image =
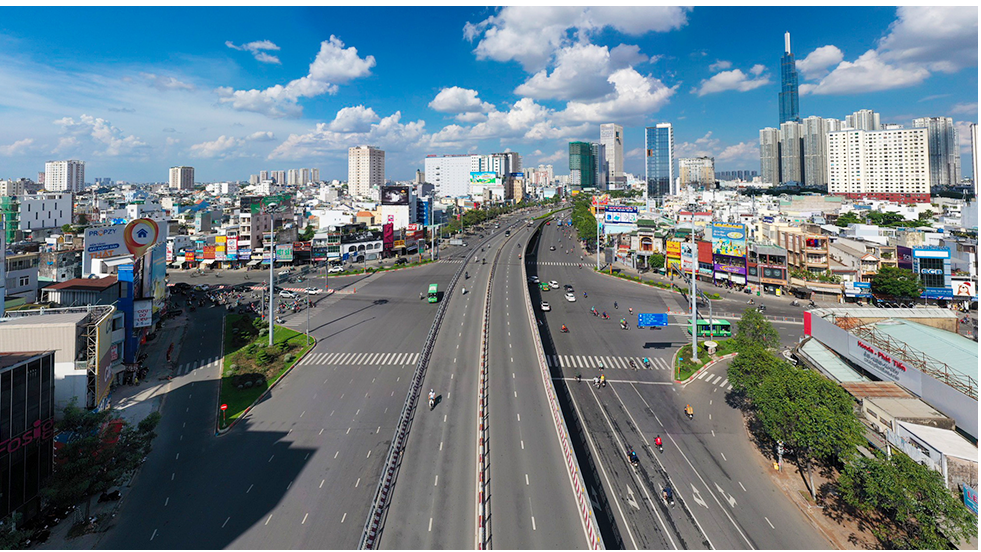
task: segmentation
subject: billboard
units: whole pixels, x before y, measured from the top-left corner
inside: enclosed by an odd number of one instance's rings
[[[715,223],[712,226],[712,250],[714,255],[724,255],[730,257],[746,257],[746,234],[745,225],[741,224]]]
[[[692,243],[688,242],[681,242],[680,245],[681,271],[692,273],[693,267],[696,263],[695,259],[696,257],[693,251]],[[693,250],[697,252],[697,249]]]
[[[608,205],[605,210],[605,222],[608,224],[636,224],[638,216],[638,211],[637,207],[622,206],[616,205]]]
[[[409,186],[381,186],[381,205],[409,205]]]
[[[207,260],[211,260],[215,259],[216,250],[216,246],[204,246],[203,251],[203,259]]]
[[[148,327],[152,325],[152,300],[148,299],[134,300],[134,320],[133,327],[136,328]]]
[[[383,239],[383,249],[386,251],[390,251],[394,246],[394,225],[391,223],[382,225]]]
[[[96,323],[96,356],[97,360],[96,373],[95,404],[99,405],[108,396],[112,375],[111,364],[118,356],[118,352],[112,342],[112,319],[117,309],[113,308]]]
[[[278,244],[275,246],[276,256],[276,262],[293,262],[293,243],[288,243],[286,244]]]
[[[152,298],[153,312],[155,313],[159,312],[166,302],[166,261],[165,248],[159,245],[152,250],[151,262],[149,271],[150,277],[148,290]]]
[[[226,255],[227,259],[233,261],[239,258],[238,256],[237,241],[237,237],[226,237]]]
[[[977,298],[977,283],[971,280],[955,278],[952,279],[953,291],[953,295],[961,298]]]
[[[226,246],[227,240],[226,236],[216,236],[215,259],[219,261],[223,261],[227,260],[227,255]]]
[[[238,259],[246,261],[251,260],[252,254],[252,250],[250,246],[244,246],[238,248]],[[242,242],[247,243],[248,242]]]
[[[477,184],[490,185],[497,184],[497,174],[494,172],[470,172],[470,184]]]
[[[672,258],[680,258],[681,254],[681,242],[676,240],[668,240],[666,243],[666,256]]]
[[[88,277],[92,272],[92,259],[103,259],[128,255],[140,257],[151,247],[159,241],[165,241],[166,227],[161,231],[156,222],[151,219],[136,219],[127,224],[121,225],[90,227],[84,231],[83,266],[83,277]]]
[[[166,245],[166,260],[168,263],[173,262],[174,258],[174,246],[173,242],[168,241]]]
[[[715,255],[713,259],[715,272],[723,272],[733,274],[747,275],[746,264],[746,259],[743,257],[733,257],[722,255]]]

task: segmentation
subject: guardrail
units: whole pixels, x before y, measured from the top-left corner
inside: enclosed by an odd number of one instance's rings
[[[568,429],[551,380],[542,344],[542,340],[527,286],[524,286],[524,297],[528,316],[542,379],[560,446],[565,457],[565,462],[572,489],[576,498],[583,527],[589,548],[595,550],[604,550],[605,546],[598,528],[590,499],[580,472],[578,459],[569,439]],[[521,265],[522,281],[527,283],[527,263],[523,261]]]
[[[386,457],[385,466],[379,480],[359,543],[359,549],[364,550],[374,549],[400,466],[400,462],[416,407],[427,367],[445,312],[449,297],[472,257],[476,256],[478,250],[474,247],[454,274],[444,294],[444,300],[440,302],[434,321],[425,341],[411,381],[410,387],[403,405],[390,447]],[[479,243],[483,244],[493,238],[492,234]]]

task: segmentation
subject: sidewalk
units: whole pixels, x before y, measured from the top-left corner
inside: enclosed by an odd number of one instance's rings
[[[148,355],[144,364],[150,368],[146,380],[137,385],[120,385],[113,388],[111,396],[111,405],[117,416],[133,426],[150,414],[161,409],[170,381],[158,379],[171,374],[172,369],[167,360],[167,350],[173,344],[172,359],[178,358],[187,327],[187,308],[184,315],[164,321],[156,339],[145,344],[143,351]],[[84,503],[79,506],[74,513],[51,529],[50,537],[42,544],[30,548],[39,550],[92,549],[97,546],[105,531],[113,526],[111,521],[119,507],[125,500],[131,486],[138,475],[138,471],[132,478],[121,481],[119,487],[122,497],[118,502],[97,503],[97,495],[91,499],[90,515],[98,517],[96,530],[70,540],[66,537],[73,525],[82,520],[85,512]]]

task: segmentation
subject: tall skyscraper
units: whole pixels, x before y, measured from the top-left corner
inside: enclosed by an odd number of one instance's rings
[[[594,157],[592,144],[588,142],[569,142],[569,149],[570,186],[578,186],[584,189],[588,188],[592,189],[596,189],[596,158]]]
[[[780,163],[781,158],[780,151],[780,129],[769,127],[760,130],[760,144],[761,178],[762,182],[776,186],[781,182],[780,178],[781,174]]]
[[[779,96],[780,124],[790,121],[800,122],[799,111],[798,76],[796,68],[794,56],[791,52],[790,39],[790,34],[788,31],[785,35],[785,52],[781,59],[781,89]]]
[[[169,173],[169,185],[170,189],[185,190],[190,190],[194,188],[194,168],[186,166],[179,166],[175,167],[171,167]]]
[[[803,184],[808,187],[827,188],[827,181],[826,166],[827,162],[826,147],[827,133],[823,117],[811,116],[804,119],[801,125],[803,144]]]
[[[609,168],[607,158],[605,145],[598,143],[591,143],[592,156],[595,161],[594,176],[595,187],[599,190],[605,191],[609,189],[609,182],[608,178]]]
[[[45,163],[45,169],[44,186],[47,191],[59,191],[76,192],[81,190],[84,186],[85,179],[84,175],[85,165],[84,161],[74,160],[68,160],[64,161],[50,161]]]
[[[623,126],[613,123],[601,124],[600,131],[600,142],[605,148],[605,156],[608,167],[607,176],[608,182],[613,183],[620,182],[623,176]]]
[[[374,146],[358,146],[349,148],[349,163],[348,180],[349,194],[355,197],[376,197],[371,192],[372,187],[379,189],[385,184],[385,152]]]
[[[931,179],[931,184],[935,186],[952,186],[960,183],[961,175],[961,164],[957,130],[952,119],[948,117],[925,117],[913,119],[913,128],[924,128],[928,129],[929,160]]]
[[[671,123],[659,123],[652,127],[645,127],[645,160],[646,200],[649,209],[653,201],[663,198],[671,194],[675,176],[674,165],[674,145],[673,128]]]
[[[795,183],[799,185],[804,182],[803,165],[801,123],[789,121],[780,125],[780,182],[784,184]]]
[[[929,203],[931,185],[929,164],[928,131],[924,128],[880,131],[848,130],[830,133],[827,137],[829,193],[854,199],[866,197],[906,203]]]

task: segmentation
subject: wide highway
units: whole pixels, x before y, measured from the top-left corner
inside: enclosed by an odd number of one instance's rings
[[[724,365],[685,386],[674,383],[671,360],[674,350],[691,339],[682,325],[688,308],[681,295],[598,274],[586,266],[578,268],[580,252],[569,227],[553,223],[543,227],[540,240],[533,242],[528,257],[529,273],[575,288],[576,302],[565,301],[562,289],[544,292],[531,287],[533,301],[548,300],[553,311],[541,313],[544,345],[558,385],[567,384],[574,408],[586,428],[588,444],[625,549],[705,548],[728,549],[822,549],[830,546],[790,500],[773,485],[764,470],[771,469],[750,442],[739,411],[727,405]],[[636,329],[636,316],[642,312],[668,312],[671,325],[662,329]],[[677,497],[674,507],[661,500],[661,489],[670,484]],[[592,378],[604,373],[609,385],[598,390],[591,385]],[[633,468],[626,457],[630,447],[640,456],[640,467]],[[691,422],[682,412],[685,405],[692,404],[696,415]],[[606,321],[589,313],[591,306],[610,315]],[[660,434],[664,442],[663,454],[654,447],[654,438]],[[629,330],[621,330],[618,320],[626,317]],[[653,361],[649,370],[641,362],[645,356]],[[557,331],[563,323],[570,328],[568,335]],[[780,330],[790,338],[792,329]]]

